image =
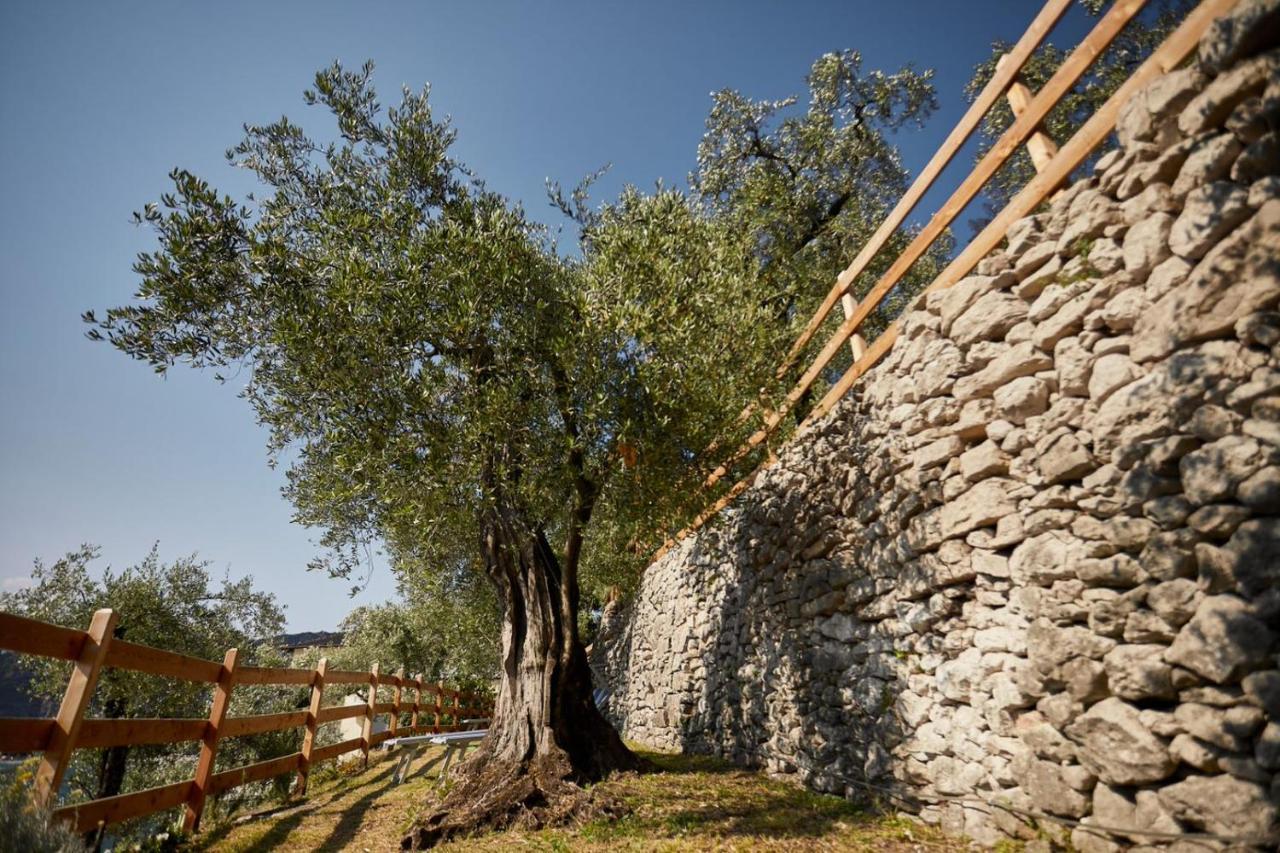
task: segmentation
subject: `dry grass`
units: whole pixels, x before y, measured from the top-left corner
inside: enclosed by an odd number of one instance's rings
[[[528,833],[510,832],[469,839],[442,846],[440,850],[621,851],[748,850],[791,851],[914,851],[962,849],[961,845],[897,815],[873,815],[842,799],[816,794],[788,783],[704,757],[644,753],[660,768],[656,774],[624,774],[601,783],[599,787],[624,801],[633,811],[624,819]],[[394,764],[387,760],[352,778],[335,780],[314,790],[306,804],[242,823],[214,828],[199,838],[199,849],[210,851],[305,850],[398,851],[400,841],[417,815],[425,811],[438,796],[434,778],[417,776],[397,787],[392,781]]]

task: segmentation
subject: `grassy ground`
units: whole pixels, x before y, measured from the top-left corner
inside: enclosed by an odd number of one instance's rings
[[[446,845],[437,849],[492,851],[515,849],[535,851],[701,850],[860,851],[913,851],[958,849],[956,844],[901,817],[872,815],[839,798],[819,795],[758,773],[740,770],[710,758],[644,753],[661,769],[657,774],[625,775],[603,782],[600,787],[623,800],[633,811],[621,820],[539,832],[497,834]],[[416,815],[425,810],[438,794],[434,777],[417,776],[398,786],[393,783],[394,762],[385,761],[358,775],[317,786],[304,804],[244,822],[215,827],[199,836],[199,849],[221,853],[264,850],[310,850],[398,851],[400,841]]]

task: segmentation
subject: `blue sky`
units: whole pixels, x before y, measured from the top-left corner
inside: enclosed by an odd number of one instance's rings
[[[963,111],[962,86],[994,38],[1016,39],[1042,4],[1037,0],[866,0],[839,2],[665,2],[61,3],[28,1],[0,7],[0,566],[0,588],[20,586],[36,556],[48,562],[85,541],[103,546],[102,566],[132,564],[157,541],[165,559],[196,552],[236,578],[248,574],[281,599],[293,630],[331,629],[352,606],[394,596],[395,578],[379,566],[365,592],[349,599],[346,584],[306,572],[316,533],[290,524],[291,509],[278,493],[284,475],[266,465],[265,437],[234,388],[181,368],[162,379],[118,352],[85,340],[80,312],[122,304],[135,289],[131,260],[152,241],[128,216],[163,191],[170,168],[184,166],[234,195],[254,189],[247,175],[225,165],[223,151],[238,140],[242,122],[266,122],[286,113],[319,132],[328,128],[299,98],[316,70],[336,58],[353,67],[372,57],[383,93],[431,82],[436,109],[452,115],[460,134],[455,152],[495,189],[521,201],[536,218],[557,221],[543,193],[547,177],[569,185],[608,161],[614,168],[595,190],[599,199],[615,194],[622,184],[682,183],[692,166],[712,90],[730,86],[758,99],[803,92],[803,76],[817,55],[846,47],[862,50],[867,68],[894,69],[906,62],[937,69],[940,109],[926,128],[897,136],[908,167],[919,169]],[[1088,23],[1074,11],[1051,40],[1072,45]],[[954,167],[945,175],[951,187],[964,175]]]

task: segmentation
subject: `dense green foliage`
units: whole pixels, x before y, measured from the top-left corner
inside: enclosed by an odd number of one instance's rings
[[[332,112],[339,132],[332,141],[314,141],[289,119],[249,128],[228,158],[259,176],[266,191],[237,203],[183,170],[173,172],[174,190],[137,217],[156,230],[160,246],[136,262],[141,284],[134,303],[87,320],[117,347],[163,371],[179,362],[216,370],[248,368],[244,394],[270,432],[272,452],[292,451],[287,491],[301,523],[323,528],[329,553],[315,566],[346,577],[357,567],[368,542],[381,539],[411,596],[441,594],[418,575],[450,578],[479,566],[477,518],[485,506],[501,505],[559,544],[567,572],[576,575],[579,553],[591,593],[631,582],[649,547],[709,498],[694,487],[715,461],[699,455],[714,440],[725,446],[755,426],[735,423],[736,414],[761,391],[778,396],[772,373],[795,332],[906,182],[906,175],[886,134],[926,117],[934,101],[928,72],[864,73],[857,53],[822,56],[809,76],[809,102],[755,102],[729,90],[716,94],[691,191],[626,189],[616,200],[590,210],[583,190],[559,202],[584,225],[580,257],[558,256],[544,229],[470,175],[449,153],[455,131],[431,111],[427,93],[405,91],[397,104],[384,110],[370,85],[370,70],[323,69],[305,99]],[[928,280],[931,259],[896,294],[904,298]]]
[[[1181,21],[1195,4],[1194,0],[1159,0],[1127,25],[1082,77],[1048,114],[1041,127],[1058,145],[1064,144],[1123,83]],[[1035,170],[1026,148],[1021,146],[993,178],[984,191],[987,215],[976,220],[975,225],[983,225],[1035,176]],[[1073,46],[1064,49],[1047,40],[1032,55],[1020,73],[1020,79],[1033,92],[1039,91],[1067,58]],[[1007,101],[1001,98],[984,120],[979,133],[980,145],[975,154],[975,162],[983,157],[1014,121],[1013,113]],[[964,91],[971,102],[995,73],[996,63],[1013,45],[1000,39],[993,43],[990,57],[977,65]],[[1110,4],[1103,0],[1080,0],[1080,5],[1091,16],[1099,16]],[[1114,137],[1109,137],[1080,169],[1086,169],[1115,145]]]

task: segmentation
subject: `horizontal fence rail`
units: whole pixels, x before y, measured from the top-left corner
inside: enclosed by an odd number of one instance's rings
[[[308,771],[318,764],[360,750],[366,759],[370,749],[395,736],[463,730],[466,719],[490,717],[493,705],[479,695],[409,676],[380,674],[376,665],[370,672],[330,670],[323,658],[314,669],[241,666],[235,648],[219,663],[115,639],[116,613],[108,609],[97,611],[87,632],[0,612],[0,650],[73,662],[74,668],[57,715],[52,718],[0,718],[0,753],[43,753],[35,784],[35,800],[44,807],[51,807],[75,750],[190,742],[201,744],[195,778],[176,783],[54,808],[53,815],[79,832],[181,806],[186,807],[184,826],[189,831],[197,830],[206,799],[245,784],[296,773],[296,794],[305,794]],[[96,681],[106,667],[212,685],[213,698],[209,718],[86,718]],[[213,772],[218,745],[224,739],[302,728],[302,746],[297,752],[229,770]],[[311,688],[308,709],[237,717],[228,714],[235,688],[243,684]],[[362,719],[362,736],[323,746],[315,744],[318,726],[348,719]],[[370,698],[361,704],[322,707],[325,685],[366,685]],[[377,689],[393,688],[393,701],[379,701]],[[386,731],[373,732],[377,717],[388,715]],[[401,725],[403,715],[411,715],[409,726]]]
[[[702,485],[704,493],[726,477],[780,428],[787,416],[801,404],[844,346],[853,346],[853,363],[798,422],[797,435],[830,412],[851,388],[891,349],[900,329],[896,319],[867,347],[857,332],[908,273],[1005,164],[1024,145],[1032,156],[1037,174],[943,270],[923,292],[928,293],[955,285],[1004,239],[1011,225],[1051,197],[1114,129],[1121,107],[1137,90],[1185,60],[1214,19],[1230,11],[1239,0],[1202,0],[1176,29],[1060,149],[1042,130],[1042,122],[1149,0],[1117,0],[1063,62],[1039,92],[1032,93],[1016,76],[1070,5],[1070,0],[1048,0],[1019,40],[999,62],[993,76],[897,204],[846,269],[841,272],[776,371],[776,379],[783,380],[796,368],[801,355],[836,305],[842,304],[845,318],[775,409],[753,402],[738,416],[738,425],[757,414],[761,425],[708,474]],[[1016,118],[859,302],[852,299],[851,288],[1001,97],[1006,97]],[[651,563],[710,520],[778,460],[771,451],[764,460],[655,551]],[[707,459],[720,447],[716,441],[702,455]]]

